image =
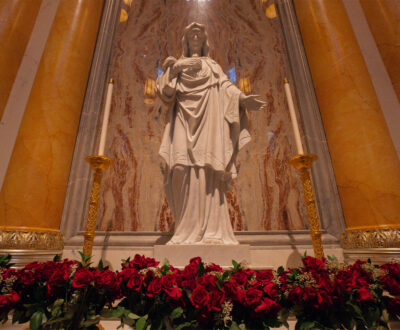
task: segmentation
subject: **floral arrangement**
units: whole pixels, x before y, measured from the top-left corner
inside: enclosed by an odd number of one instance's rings
[[[400,315],[400,263],[395,261],[379,266],[366,262],[358,261],[351,265],[340,264],[336,259],[320,260],[307,256],[303,257],[303,267],[273,270],[252,270],[234,261],[232,269],[224,270],[219,265],[204,263],[199,257],[193,258],[183,270],[177,269],[167,263],[161,266],[152,258],[136,255],[132,260],[128,259],[123,261],[121,270],[113,272],[100,262],[95,268],[87,264],[88,256],[82,256],[82,262],[57,259],[43,263],[33,262],[18,270],[10,268],[10,256],[0,257],[0,321],[6,322],[12,314],[12,323],[30,322],[30,329],[96,329],[101,318],[118,318],[125,325],[138,329],[265,329],[287,325],[288,316],[294,316],[297,320],[296,329],[388,329],[389,318],[397,319]]]

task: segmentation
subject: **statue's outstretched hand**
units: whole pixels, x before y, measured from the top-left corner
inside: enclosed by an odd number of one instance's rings
[[[242,93],[240,96],[240,104],[248,110],[262,110],[266,108],[266,102],[263,101],[258,98],[261,96],[257,95],[246,95]]]

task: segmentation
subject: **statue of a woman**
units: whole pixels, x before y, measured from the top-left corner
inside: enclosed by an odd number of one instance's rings
[[[159,152],[166,162],[168,170],[167,174],[166,191],[167,199],[175,221],[175,232],[168,244],[238,244],[231,226],[225,194],[232,178],[236,177],[235,159],[238,151],[250,140],[245,109],[256,110],[263,108],[265,103],[257,99],[256,95],[245,96],[235,85],[231,83],[218,64],[208,56],[209,48],[204,24],[192,23],[185,28],[183,39],[183,55],[178,60],[173,57],[168,57],[163,64],[164,71],[157,80],[156,87],[159,98],[170,107],[170,120],[166,126]]]

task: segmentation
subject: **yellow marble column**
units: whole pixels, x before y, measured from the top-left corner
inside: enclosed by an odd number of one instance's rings
[[[42,0],[0,0],[0,70],[1,74],[0,85],[0,120],[1,120],[9,95],[28,42],[37,16],[41,5]]]
[[[399,101],[400,101],[400,0],[360,0],[364,13],[384,63],[390,77]]]
[[[59,228],[75,141],[89,73],[103,6],[103,0],[61,0],[56,15],[37,73],[23,118],[0,196],[0,248],[51,249],[57,250],[62,249],[63,243]]]
[[[346,231],[342,238],[342,245],[346,248],[400,247],[400,164],[361,53],[345,9],[342,0],[294,0],[295,8],[326,134],[346,224]]]

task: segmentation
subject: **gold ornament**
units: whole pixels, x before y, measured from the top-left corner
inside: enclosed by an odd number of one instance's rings
[[[378,228],[376,229],[354,230],[346,230],[342,235],[342,239],[341,244],[343,249],[355,249],[378,248],[400,248],[400,228]]]
[[[297,155],[289,159],[289,163],[296,168],[299,172],[303,187],[303,190],[305,201],[308,217],[308,219],[314,252],[315,257],[319,259],[324,258],[324,254],[321,237],[320,225],[313,191],[309,172],[309,168],[311,168],[312,164],[317,158],[317,156],[313,154],[304,154],[300,155]]]
[[[64,240],[63,236],[60,232],[56,231],[40,231],[18,230],[0,230],[0,249],[5,250],[13,249],[22,250],[63,250],[64,244]]]
[[[97,224],[98,207],[100,196],[101,184],[103,173],[113,162],[113,159],[103,156],[89,156],[85,159],[90,165],[90,167],[94,170],[92,188],[90,197],[88,214],[85,231],[84,237],[83,254],[91,256],[92,255],[93,243],[95,235],[96,224]],[[88,263],[91,261],[89,259]]]

